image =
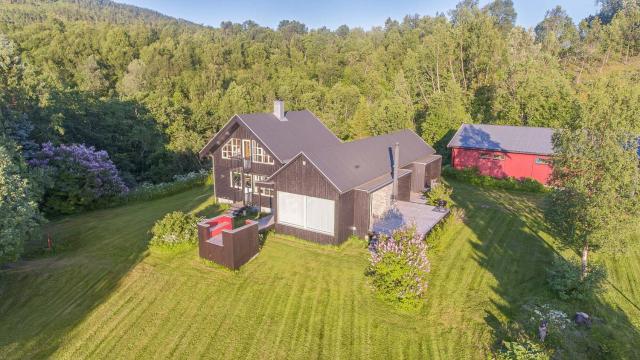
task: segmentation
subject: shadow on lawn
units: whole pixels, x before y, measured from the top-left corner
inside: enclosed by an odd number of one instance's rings
[[[147,256],[148,231],[155,221],[167,213],[174,210],[193,211],[201,202],[198,196],[204,190],[188,190],[187,192],[148,202],[82,214],[60,220],[49,225],[52,236],[67,244],[63,251],[51,256],[22,262],[11,269],[0,272],[0,352],[0,358],[48,358],[54,355],[67,335],[96,309],[108,299],[110,295],[122,285],[122,279]],[[218,207],[210,206],[203,211],[212,216]]]
[[[538,207],[542,205],[541,196],[522,193],[473,189],[468,184],[454,183],[452,199],[466,211],[465,223],[477,236],[478,242],[474,243],[475,261],[493,275],[497,284],[492,288],[500,300],[491,300],[495,313],[486,309],[485,323],[492,328],[495,342],[491,350],[495,351],[501,346],[501,342],[529,339],[537,343],[537,327],[539,323],[533,311],[547,308],[564,311],[568,316],[565,330],[551,327],[545,344],[548,348],[555,349],[560,358],[639,358],[640,354],[637,344],[640,344],[640,333],[633,325],[625,312],[598,299],[581,302],[561,302],[549,291],[546,282],[546,270],[557,252],[545,238],[549,238],[542,212]],[[577,311],[584,311],[602,320],[595,322],[591,329],[577,329],[570,320]],[[464,191],[458,190],[465,187]]]

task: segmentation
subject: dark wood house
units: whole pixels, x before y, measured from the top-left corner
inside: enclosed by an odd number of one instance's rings
[[[352,235],[363,237],[370,230],[373,220],[389,209],[394,200],[408,201],[413,193],[421,193],[440,178],[441,157],[413,131],[403,130],[389,134],[343,143],[308,110],[285,112],[282,101],[275,101],[273,113],[235,115],[203,148],[199,155],[211,158],[215,182],[214,193],[219,202],[234,203],[240,202],[275,213],[275,228],[277,232],[288,234],[319,243],[339,244]]]

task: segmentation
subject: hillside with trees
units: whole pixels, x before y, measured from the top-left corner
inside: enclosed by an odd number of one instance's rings
[[[130,186],[142,181],[159,181],[200,166],[194,155],[208,138],[235,113],[265,111],[276,96],[285,100],[290,109],[308,108],[316,114],[343,140],[379,134],[402,128],[412,128],[440,150],[461,122],[472,122],[560,127],[575,116],[582,100],[587,98],[595,83],[602,81],[628,95],[629,106],[637,104],[640,42],[640,12],[637,1],[600,0],[601,12],[576,24],[561,7],[552,8],[533,30],[514,25],[517,15],[510,0],[496,0],[482,8],[473,0],[462,1],[446,15],[428,16],[409,15],[400,21],[388,19],[384,25],[367,30],[342,26],[334,31],[325,28],[309,29],[300,22],[283,20],[275,31],[249,20],[241,24],[224,22],[217,29],[170,18],[152,11],[106,1],[82,0],[74,1],[12,1],[0,3],[0,18],[2,73],[2,129],[26,150],[41,143],[82,143],[108,152]]]

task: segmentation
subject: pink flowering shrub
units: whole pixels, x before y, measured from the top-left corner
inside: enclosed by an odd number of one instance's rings
[[[34,154],[33,158],[28,161],[33,168],[41,169],[44,175],[45,189],[43,208],[46,212],[52,214],[67,214],[77,212],[90,206],[98,199],[106,197],[112,197],[128,191],[127,187],[120,176],[116,167],[110,159],[106,151],[100,150],[81,144],[76,144],[55,146],[49,142],[42,144],[40,151]]]
[[[377,244],[371,248],[371,258],[368,274],[371,278],[374,286],[381,297],[385,300],[396,303],[403,307],[414,308],[419,306],[421,300],[426,294],[430,264],[427,255],[427,244],[416,231],[415,227],[407,227],[396,231],[390,236],[382,236]]]

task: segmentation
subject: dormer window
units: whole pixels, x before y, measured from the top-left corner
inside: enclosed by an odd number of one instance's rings
[[[237,138],[231,138],[222,148],[221,154],[223,159],[230,159],[231,157],[238,156],[241,154],[241,140]]]

